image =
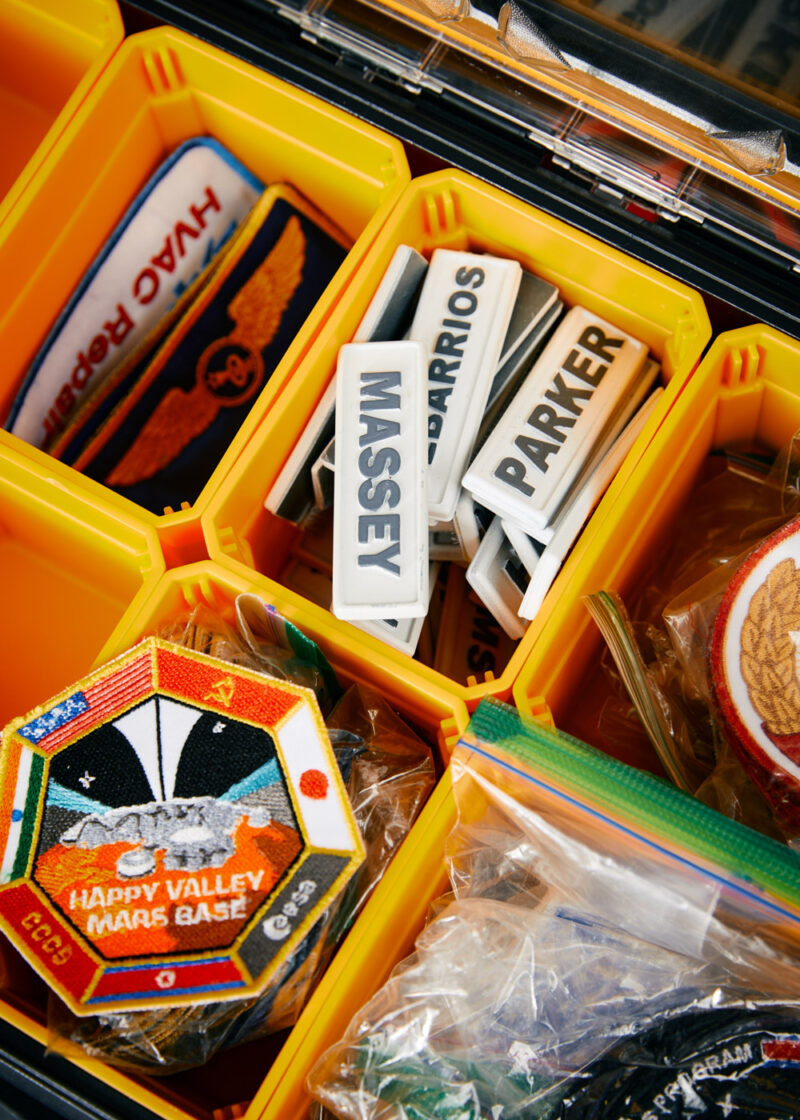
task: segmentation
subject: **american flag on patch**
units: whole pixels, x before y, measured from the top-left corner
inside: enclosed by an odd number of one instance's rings
[[[107,717],[111,717],[151,690],[153,683],[152,651],[149,647],[146,651],[124,664],[105,672],[92,684],[58,701],[27,723],[17,729],[18,734],[30,742],[51,751],[83,730],[96,726]]]

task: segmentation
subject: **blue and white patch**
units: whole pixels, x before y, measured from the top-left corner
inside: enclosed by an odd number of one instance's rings
[[[262,183],[215,140],[200,137],[184,143],[163,163],[136,198],[70,298],[35,359],[14,402],[6,428],[35,446],[42,447],[62,429],[86,394],[100,384],[106,375],[137,346],[242,222],[262,192]]]

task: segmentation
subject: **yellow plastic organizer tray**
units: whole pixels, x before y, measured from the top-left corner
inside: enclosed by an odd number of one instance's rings
[[[324,1016],[315,997],[316,1012],[303,1015],[294,1029],[218,1053],[204,1067],[162,1078],[132,1077],[86,1056],[72,1045],[63,1050],[68,1058],[99,1079],[167,1120],[227,1120],[236,1117],[283,1120],[291,1114],[280,1105],[272,1107],[270,1099],[290,1068],[294,1094],[302,1092],[302,1079],[295,1058],[334,1042],[379,979],[382,966],[373,961],[374,947],[391,945],[393,952],[409,947],[425,912],[418,904],[418,891],[395,890],[401,856],[442,798],[438,785],[409,837],[337,953],[331,968],[338,977],[342,963],[370,959],[370,968],[349,976],[347,984],[325,984]],[[394,677],[390,666],[366,662],[348,636],[280,587],[255,573],[237,574],[210,562],[186,565],[163,574],[148,596],[138,599],[134,608],[123,616],[95,659],[95,668],[202,603],[230,622],[237,593],[255,592],[319,643],[344,686],[355,681],[377,687],[390,705],[432,746],[439,765],[466,728],[467,710],[445,690],[428,689]],[[47,993],[26,963],[4,943],[7,981],[0,993],[0,1015],[37,1040],[45,1041]],[[74,675],[90,666],[75,663]]]
[[[17,441],[0,432],[0,584],[3,590],[3,624],[0,642],[0,728],[86,674],[126,612],[148,597],[165,568],[155,531],[124,515],[109,502],[91,500],[71,486],[69,471],[57,463],[42,465],[19,453]]]
[[[616,499],[596,532],[577,543],[562,572],[562,592],[547,614],[531,623],[532,646],[513,688],[514,701],[523,714],[537,710],[541,696],[547,697],[556,725],[592,741],[589,724],[575,725],[579,712],[574,697],[583,695],[585,708],[598,712],[602,699],[600,686],[593,702],[587,697],[594,669],[605,645],[581,598],[600,589],[617,591],[625,601],[647,564],[679,522],[680,511],[710,451],[756,440],[777,452],[800,426],[800,343],[771,328],[757,325],[721,334],[711,346],[664,423],[627,479],[616,491]],[[622,760],[647,765],[646,759],[626,757]]]
[[[0,229],[0,345],[4,358],[0,387],[0,416],[5,416],[31,362],[65,302],[135,196],[163,159],[184,141],[199,134],[215,137],[265,183],[289,182],[333,221],[353,242],[352,249],[259,396],[208,484],[190,507],[155,515],[73,471],[73,484],[115,502],[128,517],[132,512],[157,529],[169,567],[205,556],[198,516],[215,481],[224,475],[318,331],[408,179],[408,167],[402,144],[368,125],[181,32],[165,28],[130,36],[121,47],[31,182],[24,201]],[[45,455],[26,444],[23,451],[41,463]]]
[[[32,176],[94,83],[123,37],[122,20],[115,0],[5,0],[0,7],[0,135],[3,139],[3,154],[0,163],[0,225],[19,200]]]
[[[490,253],[518,259],[526,268],[558,286],[566,305],[582,304],[644,341],[661,364],[665,391],[613,485],[584,534],[588,538],[613,504],[620,485],[664,420],[695,365],[711,333],[707,314],[700,296],[682,284],[461,172],[443,171],[415,180],[407,187],[319,338],[227,477],[221,480],[201,519],[211,557],[241,573],[254,569],[299,588],[292,575],[300,536],[296,526],[264,509],[264,500],[334,372],[339,347],[350,340],[397,245],[409,244],[428,257],[437,247]],[[400,679],[414,671],[432,685],[449,687],[471,709],[486,695],[509,699],[514,681],[532,646],[531,627],[507,659],[483,676],[457,681],[402,653],[328,614],[324,574],[318,585],[305,592],[323,610],[336,631],[359,643],[365,661],[381,656],[391,658]],[[541,612],[546,615],[564,592],[566,579],[560,575]]]

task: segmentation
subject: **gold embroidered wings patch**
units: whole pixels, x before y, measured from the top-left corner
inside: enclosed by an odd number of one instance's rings
[[[186,446],[212,424],[220,409],[240,404],[256,394],[265,379],[262,352],[276,336],[286,310],[302,279],[305,260],[305,237],[299,219],[292,215],[271,251],[228,305],[227,312],[237,326],[231,333],[211,343],[201,354],[196,366],[196,384],[189,392],[176,387],[167,391],[136,439],[105,479],[108,486],[129,486],[152,477],[175,459]]]

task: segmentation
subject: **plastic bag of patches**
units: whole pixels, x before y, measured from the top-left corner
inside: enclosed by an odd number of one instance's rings
[[[600,718],[600,737],[634,739],[644,728],[664,772],[678,785],[718,810],[767,834],[794,843],[800,833],[800,772],[795,741],[800,728],[800,693],[796,665],[796,638],[800,622],[799,583],[793,554],[797,555],[799,499],[797,482],[800,445],[797,435],[774,461],[752,454],[711,456],[702,485],[696,487],[683,511],[680,530],[655,561],[625,604],[614,592],[604,591],[589,596],[586,603],[608,643],[615,665],[602,661],[612,691]]]
[[[236,629],[202,608],[164,628],[159,636],[226,661],[310,688],[315,691],[366,852],[363,864],[260,996],[228,1002],[76,1017],[55,995],[51,996],[48,1015],[53,1049],[62,1037],[79,1044],[88,1054],[119,1067],[164,1075],[208,1061],[217,1050],[292,1026],[341,940],[369,898],[433,787],[435,776],[431,751],[375,691],[356,683],[343,692],[330,665],[315,643],[253,595],[240,595],[236,603]]]
[[[800,1019],[796,945],[774,938],[716,877],[648,842],[633,842],[629,831],[614,833],[589,814],[576,814],[570,799],[537,801],[519,770],[501,780],[480,750],[492,752],[496,741],[476,732],[478,752],[458,745],[451,764],[458,818],[445,848],[452,892],[434,900],[431,921],[417,938],[415,954],[396,966],[385,986],[353,1017],[344,1040],[326,1052],[311,1072],[308,1084],[320,1107],[312,1120],[413,1120],[573,1120],[736,1115],[790,1120],[795,1115],[800,1069],[795,1058]]]

